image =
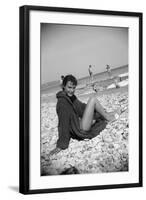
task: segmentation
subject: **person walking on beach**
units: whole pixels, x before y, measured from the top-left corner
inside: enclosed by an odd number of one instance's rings
[[[64,75],[61,75],[60,82],[61,87],[63,82],[64,76]]]
[[[106,65],[106,68],[109,78],[111,78],[111,67],[108,65]]]
[[[93,82],[93,74],[92,67],[93,66],[89,65],[88,70],[90,78],[90,83],[92,86]]]
[[[62,90],[63,91],[59,91],[56,96],[58,101],[57,102],[56,109],[58,117],[58,138],[56,146],[56,148],[51,151],[50,155],[56,154],[62,150],[67,149],[69,145],[69,142],[71,138],[79,140],[90,139],[98,135],[106,126],[109,121],[114,121],[116,118],[115,112],[106,112],[98,100],[95,96],[90,97],[87,103],[87,104],[81,102],[75,95],[75,91],[77,84],[77,79],[72,75],[68,75],[63,79]]]

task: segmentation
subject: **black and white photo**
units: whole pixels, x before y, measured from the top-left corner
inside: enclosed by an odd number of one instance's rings
[[[135,187],[142,187],[142,140],[142,13],[132,12],[55,7],[35,6],[22,6],[20,9],[20,147],[20,192],[25,194],[92,190],[118,188]]]
[[[129,154],[128,150],[129,142],[128,136],[129,132],[128,105],[128,42],[128,28],[88,26],[81,26],[57,24],[41,24],[41,175],[54,175],[61,174],[66,171],[71,174],[75,172],[70,169],[76,169],[78,173],[100,173],[111,172],[128,171]],[[62,74],[65,75],[62,85],[59,80]],[[77,119],[72,119],[72,115],[78,115]],[[83,128],[77,124],[82,123]],[[109,66],[113,66],[111,70]]]

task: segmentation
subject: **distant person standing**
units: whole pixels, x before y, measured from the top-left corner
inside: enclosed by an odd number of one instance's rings
[[[93,74],[92,67],[93,66],[89,65],[88,70],[90,78],[90,83],[92,86],[93,82]]]
[[[111,78],[111,67],[108,65],[106,65],[106,68],[109,78]]]
[[[60,82],[61,87],[63,82],[64,76],[64,75],[61,75]]]

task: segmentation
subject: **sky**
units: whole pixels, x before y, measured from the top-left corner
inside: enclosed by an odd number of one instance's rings
[[[41,82],[42,84],[56,80],[60,80],[61,75],[73,74],[77,78],[88,76],[88,69],[89,65],[92,65],[92,70],[94,74],[99,73],[106,70],[106,64],[110,65],[112,69],[118,67],[128,64],[128,28],[112,27],[87,26],[75,25],[53,24],[46,24],[41,24],[41,72]]]

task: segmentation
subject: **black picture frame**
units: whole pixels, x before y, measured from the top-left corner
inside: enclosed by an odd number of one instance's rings
[[[20,77],[19,87],[20,97],[20,119],[19,123],[20,127],[19,136],[19,152],[20,158],[19,167],[20,171],[19,178],[20,176],[19,183],[19,189],[20,193],[25,194],[48,193],[57,192],[78,191],[89,190],[108,189],[123,188],[142,187],[143,180],[142,157],[142,142],[143,144],[142,135],[142,76],[142,20],[143,18],[142,13],[136,12],[111,11],[105,10],[97,10],[85,9],[73,8],[55,7],[33,6],[28,5],[20,7],[19,35],[20,34]],[[87,14],[102,15],[109,16],[107,15],[118,16],[122,16],[129,17],[138,18],[139,22],[139,82],[139,140],[139,181],[135,183],[117,184],[110,185],[104,184],[106,185],[86,186],[74,187],[60,188],[34,189],[30,189],[30,140],[30,125],[31,127],[30,120],[30,80],[30,38],[29,34],[30,28],[30,11],[53,12]]]

